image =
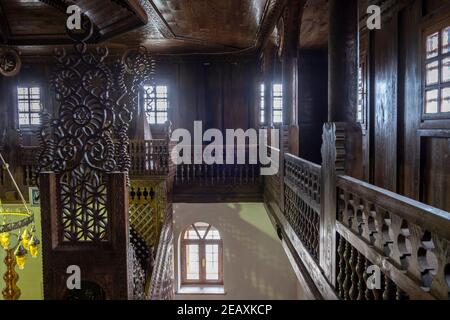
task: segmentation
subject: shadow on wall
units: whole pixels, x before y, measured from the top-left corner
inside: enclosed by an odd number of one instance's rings
[[[178,255],[179,238],[184,229],[191,224],[197,222],[207,222],[218,229],[223,240],[224,266],[224,284],[226,295],[177,295],[177,298],[185,299],[298,299],[302,295],[299,291],[297,279],[282,246],[270,221],[263,204],[255,203],[246,203],[234,204],[217,203],[213,204],[174,204],[175,253]],[[180,266],[178,256],[175,260],[175,270],[179,270]],[[175,277],[178,283],[178,271]]]

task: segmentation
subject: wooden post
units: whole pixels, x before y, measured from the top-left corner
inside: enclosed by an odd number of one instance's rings
[[[44,285],[44,299],[65,299],[77,293],[67,287],[67,282],[68,277],[67,268],[72,265],[79,266],[82,285],[81,291],[83,291],[83,281],[93,283],[103,290],[106,299],[118,299],[125,300],[130,298],[132,293],[130,284],[132,279],[129,268],[128,256],[129,240],[129,223],[127,178],[125,173],[115,172],[107,174],[107,230],[109,237],[104,241],[74,241],[70,242],[64,241],[61,232],[61,219],[59,199],[58,175],[53,172],[42,172],[40,176],[40,188],[42,220]]]
[[[326,123],[323,128],[322,143],[322,149],[321,198],[320,239],[320,252],[319,257],[320,265],[329,281],[334,287],[336,283],[336,231],[337,203],[336,176],[346,174],[361,179],[363,172],[361,164],[362,137],[361,128],[353,124],[339,122],[337,123]]]

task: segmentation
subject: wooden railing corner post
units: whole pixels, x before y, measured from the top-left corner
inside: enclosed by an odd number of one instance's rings
[[[322,153],[321,188],[320,241],[319,264],[331,285],[335,288],[336,268],[336,233],[335,229],[336,213],[336,169],[340,167],[338,155],[343,151],[338,150],[336,142],[338,133],[336,123],[325,123],[323,128],[321,153]]]
[[[362,156],[362,132],[359,124],[339,122],[329,122],[324,125],[323,129],[321,154],[322,152],[322,164],[321,195],[322,203],[321,207],[320,242],[320,253],[319,257],[320,264],[325,274],[332,285],[335,286],[336,278],[336,228],[337,208],[338,198],[336,186],[336,176],[346,174],[361,179],[363,175]]]

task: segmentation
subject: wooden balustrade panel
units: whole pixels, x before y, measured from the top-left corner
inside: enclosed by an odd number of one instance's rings
[[[151,140],[131,140],[129,148],[129,152],[131,156],[131,162],[130,175],[134,176],[165,175],[169,173],[171,169],[171,162],[170,155],[171,145],[168,140],[160,139],[155,139]]]
[[[409,296],[384,273],[380,271],[378,283],[372,282],[368,277],[374,276],[366,271],[374,264],[353,246],[343,237],[337,234],[337,271],[336,290],[340,298],[344,300],[408,300]]]
[[[351,255],[364,255],[363,260],[367,259],[378,265],[385,274],[395,286],[404,290],[411,299],[449,299],[450,288],[450,213],[437,209],[363,182],[346,176],[339,176],[337,181],[338,195],[337,231],[350,243],[344,246],[354,246],[350,249],[343,248],[340,242],[337,249],[340,259],[339,263],[342,269],[342,258],[347,265],[354,263]],[[351,292],[345,292],[348,279],[343,282],[342,276],[337,278],[340,283],[339,291],[347,299]],[[351,250],[350,256],[346,255],[345,250]]]
[[[284,214],[287,220],[303,244],[317,262],[319,258],[320,228],[320,201],[321,167],[317,165],[289,154],[285,154],[285,176],[284,181],[285,185],[284,192]]]

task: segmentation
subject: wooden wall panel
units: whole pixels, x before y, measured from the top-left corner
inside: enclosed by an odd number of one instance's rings
[[[419,181],[420,161],[419,138],[417,130],[419,129],[421,113],[421,75],[420,58],[421,42],[419,38],[421,15],[421,1],[415,1],[412,5],[406,8],[400,13],[399,20],[400,33],[399,38],[400,42],[399,53],[399,108],[402,116],[399,120],[399,136],[402,143],[399,155],[399,187],[398,192],[413,199],[419,200]]]
[[[383,28],[374,34],[375,50],[373,54],[374,58],[375,78],[374,88],[375,102],[374,140],[375,156],[375,172],[374,181],[376,185],[390,190],[395,192],[397,183],[397,169],[396,167],[397,159],[397,79],[398,63],[397,16],[395,15],[388,21],[384,22]]]
[[[450,199],[449,195],[450,185],[450,139],[448,138],[427,137],[422,139],[423,149],[422,168],[422,177],[421,181],[422,195],[421,201],[439,208],[450,212]]]
[[[256,68],[253,62],[240,62],[236,61],[228,62],[164,62],[158,67],[157,76],[157,81],[166,83],[169,87],[170,111],[170,117],[174,128],[186,128],[192,132],[194,120],[202,120],[204,130],[211,128],[226,129],[249,128],[255,123],[254,104],[256,76]]]
[[[328,54],[326,49],[319,49],[317,50],[302,50],[299,54],[299,101],[298,105],[299,123],[299,156],[314,163],[321,164],[322,127],[327,120],[328,112],[328,97],[326,93],[328,89]]]

